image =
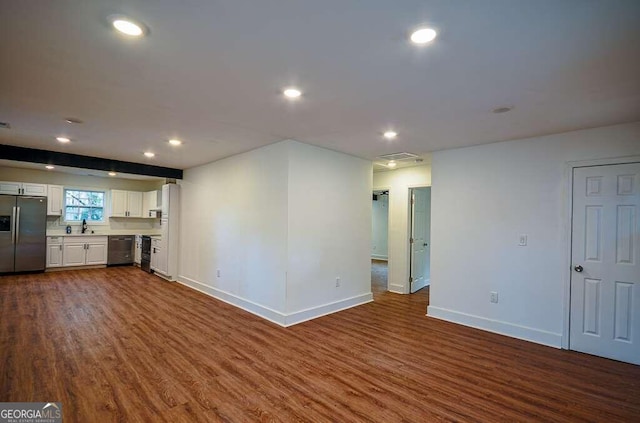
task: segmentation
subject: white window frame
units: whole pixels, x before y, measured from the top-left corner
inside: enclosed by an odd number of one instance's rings
[[[63,189],[63,212],[62,219],[64,223],[73,226],[80,226],[83,222],[80,220],[66,220],[66,195],[67,191],[80,191],[102,193],[103,195],[103,219],[99,221],[91,220],[87,221],[87,225],[95,226],[98,225],[109,225],[108,217],[109,209],[108,207],[109,203],[109,195],[108,190],[102,188],[80,187],[69,187],[65,186]]]

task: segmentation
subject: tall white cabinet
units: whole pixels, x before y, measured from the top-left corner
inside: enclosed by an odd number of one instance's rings
[[[162,201],[161,232],[162,236],[161,241],[157,246],[156,255],[154,262],[155,266],[154,272],[159,275],[169,280],[175,280],[178,272],[179,213],[180,203],[180,186],[176,184],[167,184],[162,186]]]

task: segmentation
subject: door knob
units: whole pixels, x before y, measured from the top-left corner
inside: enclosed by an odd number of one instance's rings
[[[426,246],[424,247],[428,246],[428,243],[424,243],[423,246]]]
[[[581,265],[578,265],[574,267],[574,270],[579,273],[583,272],[584,269],[583,268]]]

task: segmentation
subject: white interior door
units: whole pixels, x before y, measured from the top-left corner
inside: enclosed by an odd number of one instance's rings
[[[410,292],[413,293],[429,284],[430,274],[430,188],[417,188],[412,190],[411,197],[411,227],[410,250],[411,257],[410,282]]]
[[[640,163],[574,168],[573,193],[571,303],[570,322],[570,349],[636,364],[640,364],[640,193]]]

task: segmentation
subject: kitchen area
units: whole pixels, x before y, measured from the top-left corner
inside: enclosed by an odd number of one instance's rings
[[[90,175],[81,175],[58,172],[47,172],[37,169],[24,169],[0,167],[0,251],[0,274],[61,271],[111,266],[134,266],[170,281],[177,277],[178,220],[180,186],[170,180],[113,178],[95,171]]]

